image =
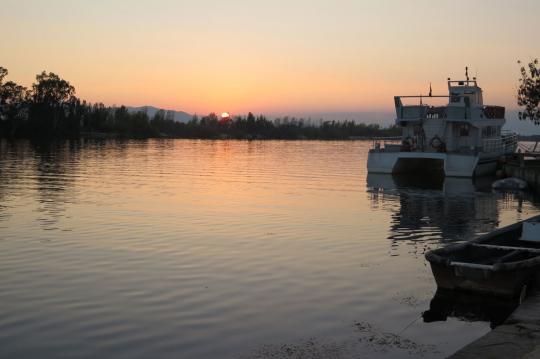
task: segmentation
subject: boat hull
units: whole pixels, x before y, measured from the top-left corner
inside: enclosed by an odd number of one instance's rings
[[[415,173],[419,171],[432,173],[439,172],[445,176],[454,177],[472,177],[492,174],[496,171],[497,165],[497,157],[481,157],[477,155],[454,154],[431,152],[398,152],[370,151],[368,155],[368,172],[373,173],[394,174]]]
[[[438,288],[448,290],[474,292],[508,298],[516,298],[520,296],[526,285],[530,284],[534,279],[540,267],[527,269],[516,271],[496,272],[480,269],[453,267],[430,262],[432,271],[434,277]]]

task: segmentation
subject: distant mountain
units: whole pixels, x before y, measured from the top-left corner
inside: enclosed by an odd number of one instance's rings
[[[192,115],[188,113],[181,111],[169,110],[157,108],[153,106],[149,106],[131,107],[128,106],[127,108],[129,112],[146,112],[150,118],[151,120],[155,114],[160,110],[164,110],[166,112],[170,112],[174,113],[174,120],[177,122],[183,122],[183,123],[187,122],[192,119]]]

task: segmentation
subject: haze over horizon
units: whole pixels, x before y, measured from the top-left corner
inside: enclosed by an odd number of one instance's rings
[[[435,94],[446,94],[446,77],[463,78],[465,66],[469,66],[471,76],[477,76],[484,90],[485,102],[515,109],[519,72],[518,58],[525,61],[538,56],[536,20],[540,5],[537,1],[441,1],[436,3],[421,0],[404,3],[397,1],[371,2],[361,1],[306,1],[308,0],[252,2],[246,0],[216,1],[109,1],[76,2],[61,0],[47,2],[3,0],[0,22],[6,36],[0,45],[1,65],[9,69],[9,79],[30,87],[37,73],[44,70],[55,72],[76,87],[78,97],[94,102],[133,106],[147,105],[202,114],[213,112],[245,113],[249,111],[271,115],[287,114],[317,118],[320,114],[350,113],[392,113],[394,95],[427,93],[431,82]]]

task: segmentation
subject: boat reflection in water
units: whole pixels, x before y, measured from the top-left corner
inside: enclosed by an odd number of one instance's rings
[[[494,179],[491,177],[478,177],[473,179],[469,178],[436,176],[421,174],[403,174],[399,175],[383,174],[370,174],[367,175],[367,186],[375,191],[387,192],[400,191],[407,193],[410,191],[435,190],[441,192],[440,194],[446,196],[470,196],[477,192],[491,192],[491,185]]]
[[[438,289],[430,303],[429,310],[425,311],[422,315],[424,322],[429,323],[439,321],[446,321],[448,317],[456,318],[465,321],[482,321],[489,322],[491,329],[503,323],[519,304],[519,300],[510,300],[506,298],[502,299],[494,296],[489,296],[470,293],[466,292]]]
[[[448,244],[472,239],[483,233],[491,232],[498,227],[501,215],[500,211],[506,211],[506,207],[515,206],[516,194],[494,193],[491,188],[492,178],[462,178],[402,175],[368,174],[367,181],[372,206],[386,209],[391,213],[390,232],[388,237],[391,241],[391,251],[399,252],[403,248],[409,253],[414,253],[419,261],[428,250],[442,247]],[[466,321],[481,321],[488,322],[494,327],[504,322],[518,304],[518,300],[497,298],[465,292],[437,289],[428,309],[422,315],[425,322],[445,321],[450,318]],[[393,201],[394,205],[387,205]]]
[[[496,228],[499,222],[499,216],[497,198],[491,191],[492,178],[463,178],[375,174],[368,174],[367,183],[372,207],[386,207],[391,213],[390,233],[388,239],[392,240],[392,246],[396,247],[403,243],[416,245],[423,244],[423,248],[418,248],[418,254],[423,253],[428,249],[425,245],[427,241],[437,246],[442,244],[471,239],[480,233],[486,233]]]

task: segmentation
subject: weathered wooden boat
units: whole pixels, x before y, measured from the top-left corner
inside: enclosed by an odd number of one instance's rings
[[[467,242],[451,245],[428,252],[425,257],[429,262],[438,287],[442,289],[471,291],[504,297],[521,298],[531,284],[540,284],[540,215],[499,229]]]

